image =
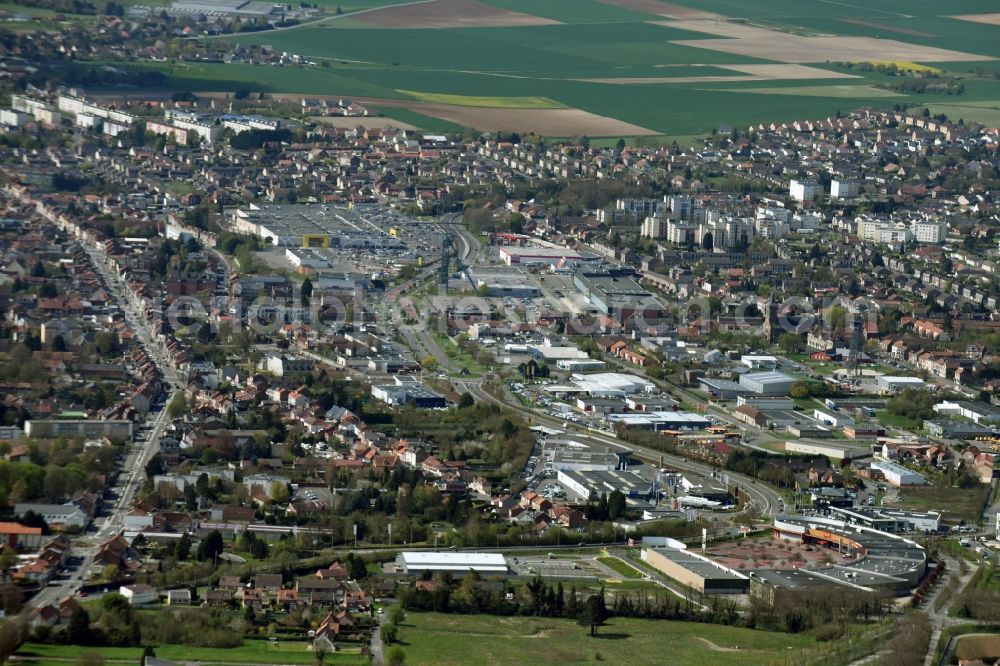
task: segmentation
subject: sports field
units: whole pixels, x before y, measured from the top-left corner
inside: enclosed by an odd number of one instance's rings
[[[242,44],[270,45],[275,51],[299,54],[316,64],[304,67],[192,64],[171,71],[176,89],[225,90],[249,85],[266,92],[350,96],[380,107],[386,104],[446,123],[488,131],[507,129],[558,136],[697,135],[724,125],[742,127],[762,122],[823,117],[861,105],[884,107],[900,103],[932,106],[973,105],[1000,99],[1000,21],[994,0],[954,0],[950,2],[878,0],[847,3],[813,0],[423,0],[410,3],[358,0],[341,16],[298,28],[224,38]],[[901,78],[838,65],[845,61],[895,65],[913,76],[957,76],[965,88],[961,95],[886,90]]]
[[[479,616],[411,612],[400,627],[399,636],[408,663],[445,665],[474,664],[493,665],[522,664],[575,664],[598,662],[659,665],[666,661],[677,666],[693,666],[710,663],[719,666],[753,666],[780,663],[802,663],[830,645],[821,645],[809,636],[759,631],[715,625],[629,618],[613,619],[598,629],[598,637],[590,638],[588,629],[571,620],[544,618]]]

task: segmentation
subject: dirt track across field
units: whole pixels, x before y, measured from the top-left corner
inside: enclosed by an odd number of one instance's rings
[[[909,29],[884,23],[860,19],[841,18],[840,21],[865,27],[869,27],[877,29],[909,36],[929,39],[938,37],[938,35]]]
[[[503,9],[472,0],[432,0],[418,5],[393,7],[366,13],[355,20],[381,28],[392,29],[415,29],[481,27],[508,27],[550,25],[560,24],[561,22],[524,13]]]
[[[564,137],[585,135],[590,137],[613,136],[644,136],[662,134],[657,131],[578,109],[526,109],[475,107],[402,100],[374,99],[356,99],[357,103],[384,108],[399,107],[442,119],[466,127],[472,127],[483,131],[532,132],[546,136]]]
[[[718,652],[738,652],[740,648],[729,648],[720,646],[706,638],[702,637],[695,637],[700,641],[705,644],[707,648],[711,651]]]

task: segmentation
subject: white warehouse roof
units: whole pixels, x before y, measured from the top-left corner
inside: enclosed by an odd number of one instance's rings
[[[627,373],[605,372],[588,374],[575,373],[571,375],[571,379],[577,386],[586,391],[593,394],[610,393],[610,392],[626,394],[651,391],[656,387],[652,382],[636,375]]]
[[[747,382],[757,382],[762,384],[775,383],[783,383],[795,380],[794,378],[779,371],[766,371],[762,372],[752,373],[745,374],[741,376],[741,383],[744,378]]]
[[[405,573],[421,572],[425,570],[465,572],[471,569],[478,572],[503,573],[508,572],[508,565],[503,555],[498,553],[477,553],[414,551],[404,551],[397,556],[397,563]]]
[[[880,384],[888,386],[892,385],[912,387],[920,387],[924,385],[925,381],[919,377],[882,375],[878,377],[876,381]]]

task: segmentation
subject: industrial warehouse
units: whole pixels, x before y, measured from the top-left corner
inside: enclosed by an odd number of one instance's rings
[[[407,575],[420,575],[426,572],[431,573],[445,572],[454,575],[461,575],[470,571],[474,571],[480,574],[506,574],[510,570],[503,554],[493,553],[460,553],[454,552],[404,551],[398,555],[395,562],[398,572]]]
[[[755,394],[763,396],[787,396],[796,379],[779,371],[766,371],[764,372],[752,373],[741,375],[739,379],[739,385]]]
[[[916,527],[922,529],[932,527],[940,516],[899,512],[864,513],[844,511],[838,513],[850,521],[811,516],[779,516],[774,519],[773,541],[749,541],[750,546],[768,545],[781,555],[766,566],[753,566],[755,561],[742,542],[710,548],[707,555],[693,553],[682,543],[670,540],[664,544],[655,538],[643,539],[642,560],[670,578],[705,594],[745,594],[753,587],[764,587],[764,594],[773,594],[774,589],[841,586],[870,591],[881,589],[900,596],[915,587],[927,571],[928,555],[923,547],[902,536],[867,526],[874,525],[896,531]],[[812,562],[804,561],[789,566],[789,553],[782,549],[781,542],[800,544],[818,556]],[[840,559],[831,558],[829,551],[834,551]]]
[[[908,531],[917,531],[927,533],[937,533],[941,527],[941,513],[936,511],[922,512],[917,512],[883,508],[855,508],[830,506],[830,513],[835,517],[853,525],[857,525],[893,534]]]
[[[619,268],[610,269],[606,268],[599,270],[577,271],[573,277],[573,283],[578,289],[600,313],[612,315],[623,320],[639,316],[654,319],[664,316],[666,309],[662,302],[636,282],[637,272],[631,269]]]
[[[702,430],[712,424],[706,417],[691,412],[669,411],[653,411],[622,414],[607,414],[606,419],[610,424],[620,426],[627,429],[631,428],[657,431],[668,430]]]
[[[813,516],[779,516],[774,519],[774,536],[781,539],[816,544],[857,557],[851,564],[811,568],[812,572],[826,577],[833,583],[865,587],[871,589],[882,588],[901,594],[913,588],[926,573],[928,558],[926,550],[918,544],[904,537],[859,525],[851,525],[845,521]]]
[[[616,490],[627,497],[648,500],[653,496],[653,483],[634,472],[613,470],[612,471],[594,470],[582,471],[560,470],[557,475],[558,481],[578,496],[582,498],[588,498],[591,494],[606,495]]]
[[[749,591],[750,581],[748,576],[714,562],[708,558],[686,550],[667,547],[645,547],[642,551],[641,556],[643,561],[673,579],[704,594],[744,594]]]
[[[210,21],[218,19],[231,19],[266,20],[272,22],[280,21],[284,19],[286,12],[286,5],[264,2],[255,2],[248,0],[176,0],[165,8],[155,8],[161,11],[166,11],[168,16],[179,17],[202,17],[206,20]],[[152,13],[153,8],[140,5],[136,5],[134,11],[138,14],[143,12]]]
[[[583,444],[572,439],[550,438],[544,442],[543,451],[543,460],[555,470],[576,471],[608,470],[626,468],[631,455],[631,451],[600,449]]]

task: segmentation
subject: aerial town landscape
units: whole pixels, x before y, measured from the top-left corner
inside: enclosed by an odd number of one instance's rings
[[[834,2],[830,0],[321,0],[284,5],[258,0],[6,0],[0,16],[0,665],[284,666],[446,664],[995,665],[1000,664],[1000,10],[993,0]]]

